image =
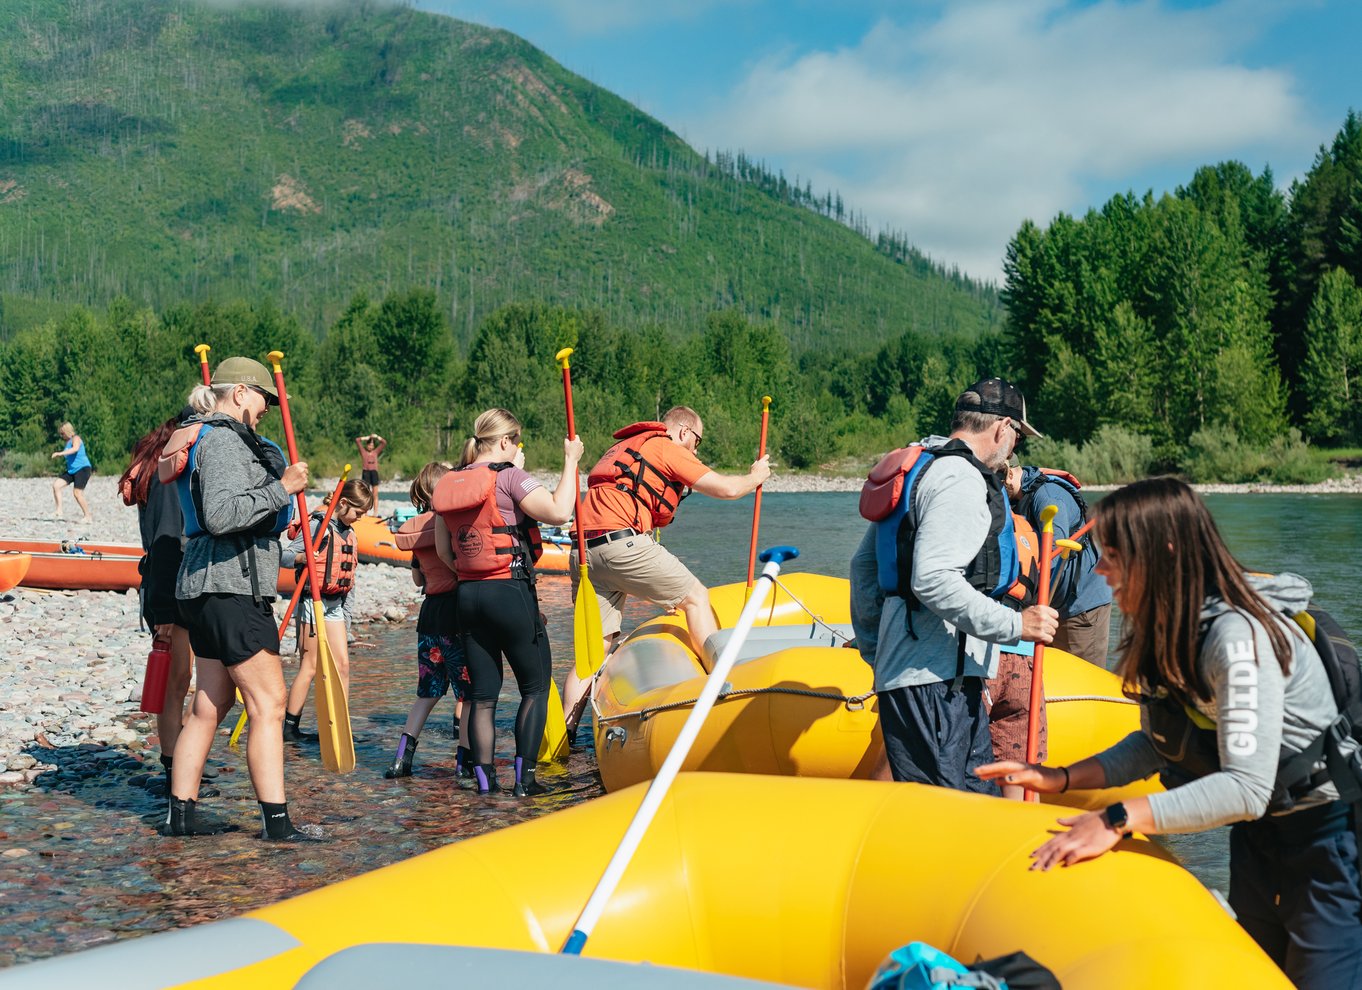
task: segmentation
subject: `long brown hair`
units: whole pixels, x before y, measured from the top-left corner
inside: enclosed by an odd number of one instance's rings
[[[409,495],[412,505],[421,513],[429,511],[432,495],[438,481],[451,470],[450,465],[442,462],[435,461],[427,463],[420,471],[410,486]]]
[[[1094,531],[1104,554],[1111,554],[1121,567],[1126,601],[1135,603],[1125,618],[1117,668],[1128,692],[1163,686],[1189,700],[1211,701],[1212,693],[1197,664],[1201,635],[1200,614],[1207,596],[1218,596],[1232,608],[1256,620],[1263,627],[1283,673],[1288,672],[1292,653],[1287,635],[1275,619],[1275,610],[1252,589],[1241,566],[1229,552],[1205,503],[1189,485],[1179,479],[1165,476],[1141,480],[1111,493],[1098,504]]]
[[[346,481],[340,488],[340,500],[348,503],[355,508],[365,512],[373,507],[375,500],[375,494],[372,488],[366,483],[360,480],[351,479]],[[331,494],[323,497],[323,504],[329,505],[331,501]]]
[[[119,478],[118,487],[120,492],[128,492],[133,500],[127,504],[145,505],[148,499],[150,482],[156,471],[158,460],[171,435],[179,427],[179,417],[172,417],[138,440],[134,447],[129,465]]]

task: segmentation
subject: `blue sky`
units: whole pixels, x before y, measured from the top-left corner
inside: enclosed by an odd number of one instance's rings
[[[562,64],[647,110],[700,150],[742,150],[792,178],[811,179],[816,191],[835,189],[876,228],[897,229],[935,258],[982,278],[1000,280],[1005,244],[1025,218],[1045,224],[1059,211],[1080,213],[1125,190],[1170,192],[1200,165],[1236,158],[1258,172],[1268,165],[1283,188],[1308,169],[1319,145],[1331,141],[1350,107],[1362,109],[1362,4],[1354,0],[1146,0],[1083,2],[1056,0],[485,0],[415,0],[416,7],[510,30],[535,44]]]

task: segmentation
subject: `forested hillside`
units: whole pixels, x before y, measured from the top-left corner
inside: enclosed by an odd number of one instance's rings
[[[1000,321],[995,292],[935,267],[900,239],[878,238],[834,196],[773,173],[740,155],[700,156],[664,126],[510,34],[391,4],[214,3],[208,0],[8,0],[0,6],[0,81],[5,97],[0,143],[0,334],[79,304],[98,308],[121,296],[162,311],[183,303],[266,300],[318,335],[334,322],[357,291],[376,297],[416,287],[434,292],[456,345],[466,348],[486,315],[508,302],[534,300],[599,310],[617,326],[661,325],[683,335],[700,331],[709,312],[728,308],[775,323],[798,351],[817,343],[865,349],[903,331],[979,333]]]
[[[1272,461],[1295,458],[1301,434],[1313,443],[1362,445],[1362,120],[1350,113],[1332,143],[1320,149],[1309,173],[1282,194],[1268,169],[1256,176],[1238,161],[1203,167],[1173,194],[1162,197],[1122,195],[1078,218],[1060,214],[1044,229],[1027,222],[1008,246],[1004,298],[1008,309],[1007,360],[1034,398],[1037,420],[1061,439],[1082,444],[1104,430],[1126,430],[1143,437],[1151,464],[1200,465],[1206,474],[1246,473],[1229,464],[1261,462],[1255,472],[1268,472]]]

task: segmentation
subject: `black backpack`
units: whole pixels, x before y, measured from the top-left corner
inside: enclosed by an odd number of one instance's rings
[[[1335,721],[1303,751],[1285,760],[1279,767],[1274,803],[1280,798],[1298,797],[1318,787],[1326,778],[1332,780],[1343,802],[1350,804],[1362,803],[1362,670],[1357,649],[1336,620],[1327,612],[1312,605],[1303,612],[1291,616],[1313,643],[1325,669],[1339,713]],[[1358,743],[1351,754],[1342,753],[1342,745],[1350,737]],[[1318,774],[1311,775],[1311,767],[1323,758],[1326,768]]]

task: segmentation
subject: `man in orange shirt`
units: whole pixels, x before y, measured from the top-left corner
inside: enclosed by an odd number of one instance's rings
[[[703,422],[693,409],[680,405],[669,410],[660,421],[631,424],[613,434],[617,441],[591,470],[577,525],[584,530],[590,578],[600,609],[607,653],[621,631],[621,609],[630,595],[683,612],[695,652],[702,657],[704,643],[717,629],[707,589],[671,552],[651,538],[652,531],[670,524],[682,498],[692,491],[726,500],[738,499],[754,491],[770,475],[769,456],[755,461],[746,475],[723,475],[708,468],[696,456],[703,439]],[[570,734],[575,730],[587,686],[570,671],[563,694]],[[579,568],[574,548],[570,565],[576,598]]]

